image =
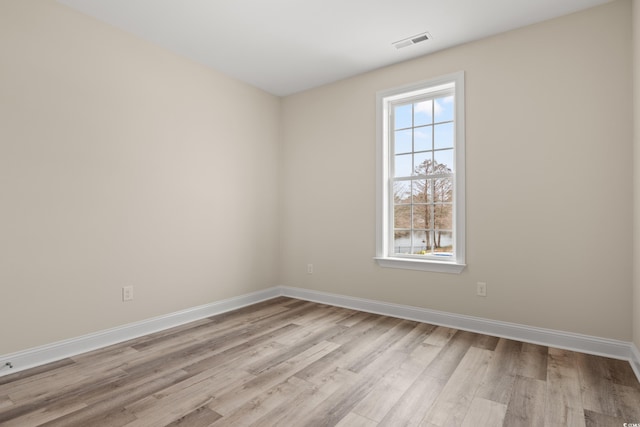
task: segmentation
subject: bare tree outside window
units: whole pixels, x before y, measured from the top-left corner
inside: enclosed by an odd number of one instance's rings
[[[451,239],[453,224],[453,183],[450,177],[452,171],[447,165],[438,163],[432,160],[425,160],[414,169],[414,176],[429,176],[434,178],[424,179],[414,179],[403,181],[398,181],[394,187],[395,215],[395,236],[397,241],[408,242],[413,231],[414,240],[409,249],[409,245],[398,247],[398,252],[418,254],[426,254],[427,252],[448,253],[452,251]]]

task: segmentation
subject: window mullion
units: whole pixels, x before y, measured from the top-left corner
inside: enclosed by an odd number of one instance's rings
[[[464,73],[457,73],[428,81],[378,93],[378,118],[384,118],[378,128],[379,165],[378,176],[385,176],[379,187],[378,206],[383,206],[382,214],[377,216],[378,229],[383,231],[382,237],[377,238],[376,259],[381,266],[436,271],[460,272],[464,265]],[[440,239],[436,235],[436,223],[445,230]],[[442,165],[435,167],[435,156]],[[436,249],[438,239],[443,249]],[[421,253],[427,244],[430,250]]]

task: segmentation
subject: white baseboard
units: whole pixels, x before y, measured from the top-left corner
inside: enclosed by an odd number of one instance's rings
[[[629,361],[640,382],[640,353],[633,343],[517,324],[421,308],[298,288],[279,286],[134,323],[6,355],[0,355],[0,376],[17,372],[121,342],[243,307],[280,296],[284,296],[373,313],[406,319],[547,346],[570,350]],[[14,368],[5,367],[5,363],[10,363]]]
[[[636,347],[634,343],[630,344],[631,349],[631,353],[630,362],[631,366],[635,373],[639,381],[640,381],[640,350]]]
[[[442,326],[532,343],[618,359],[631,360],[631,343],[627,342],[596,337],[499,321],[432,310],[423,308],[401,305],[304,289],[288,287],[280,287],[283,296],[306,300],[368,312],[417,321]]]
[[[86,335],[10,354],[0,355],[0,376],[6,375],[49,363],[142,336],[233,310],[279,296],[281,291],[275,287],[264,290],[203,305],[157,317]],[[11,369],[7,364],[12,365]]]

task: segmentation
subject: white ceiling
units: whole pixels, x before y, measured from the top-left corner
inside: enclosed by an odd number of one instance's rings
[[[64,4],[257,87],[273,94],[283,96],[467,42],[605,3],[611,0],[57,0]],[[391,43],[426,31],[432,35],[431,40],[398,50]]]

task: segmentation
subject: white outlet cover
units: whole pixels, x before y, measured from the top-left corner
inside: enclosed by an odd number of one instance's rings
[[[486,297],[487,293],[487,287],[485,282],[477,282],[477,295],[480,296]]]
[[[131,286],[126,286],[122,288],[122,297],[123,301],[129,301],[133,300],[133,287]]]

